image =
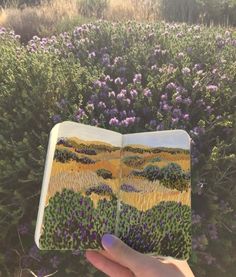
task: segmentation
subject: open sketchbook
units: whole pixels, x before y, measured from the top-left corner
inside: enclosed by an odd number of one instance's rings
[[[191,251],[191,191],[190,168],[190,137],[184,130],[157,131],[122,135],[116,132],[92,126],[67,121],[55,125],[50,134],[35,235],[36,244],[40,249],[51,250],[69,250],[102,249],[101,240],[103,234],[108,233],[114,234],[134,249],[142,253],[184,259],[188,259]]]

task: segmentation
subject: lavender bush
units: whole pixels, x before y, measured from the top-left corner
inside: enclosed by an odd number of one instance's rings
[[[192,172],[193,242],[193,250],[190,263],[197,276],[222,276],[232,277],[236,275],[235,234],[236,230],[235,219],[236,197],[235,176],[236,169],[235,146],[235,93],[236,89],[235,72],[236,48],[236,30],[219,27],[208,28],[201,25],[171,24],[161,22],[154,24],[144,24],[132,22],[116,23],[99,21],[94,24],[79,25],[73,32],[47,38],[34,37],[26,46],[19,44],[19,37],[11,31],[0,28],[0,158],[1,207],[0,214],[2,225],[0,237],[1,260],[1,275],[10,276],[22,269],[31,270],[40,276],[45,272],[52,273],[57,270],[61,276],[78,276],[78,270],[84,276],[90,276],[95,270],[87,264],[83,257],[77,258],[78,252],[69,253],[57,252],[42,252],[35,249],[33,238],[49,132],[55,123],[65,120],[71,120],[102,127],[125,133],[182,128],[191,135]]]

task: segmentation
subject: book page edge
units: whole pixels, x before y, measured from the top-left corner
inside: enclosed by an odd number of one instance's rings
[[[48,188],[51,173],[52,161],[53,163],[54,152],[57,140],[59,129],[61,123],[58,123],[52,128],[50,133],[47,151],[43,177],[41,192],[38,210],[35,233],[34,238],[36,244],[39,249],[40,249],[39,241],[40,237],[41,229],[43,221],[44,212],[46,199]]]

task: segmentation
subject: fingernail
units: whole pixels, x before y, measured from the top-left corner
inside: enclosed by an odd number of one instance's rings
[[[110,248],[114,245],[115,241],[115,240],[114,236],[113,236],[109,234],[104,234],[106,235],[103,235],[102,239],[102,243],[105,248]]]

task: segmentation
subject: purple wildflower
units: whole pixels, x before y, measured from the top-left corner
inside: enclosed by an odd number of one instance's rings
[[[137,96],[138,94],[138,92],[134,89],[133,88],[130,92],[131,97],[133,98]]]
[[[110,91],[108,95],[109,97],[110,98],[114,98],[115,97],[115,93],[116,92],[112,91],[111,92]]]
[[[139,72],[139,74],[135,74],[134,79],[133,77],[133,82],[134,84],[139,83],[141,83],[142,76]]]
[[[205,88],[210,92],[214,92],[218,91],[219,87],[218,89],[218,86],[214,85],[209,85]]]
[[[109,125],[114,126],[118,126],[119,124],[119,120],[115,117],[114,117],[110,119],[109,124]]]
[[[52,119],[54,123],[57,123],[61,121],[61,116],[57,114],[55,115],[53,115]]]
[[[172,82],[170,83],[165,87],[169,90],[173,90],[177,88],[177,85],[175,83]]]
[[[144,90],[144,95],[147,97],[151,97],[152,95],[152,94],[151,90],[147,88],[147,89]]]

